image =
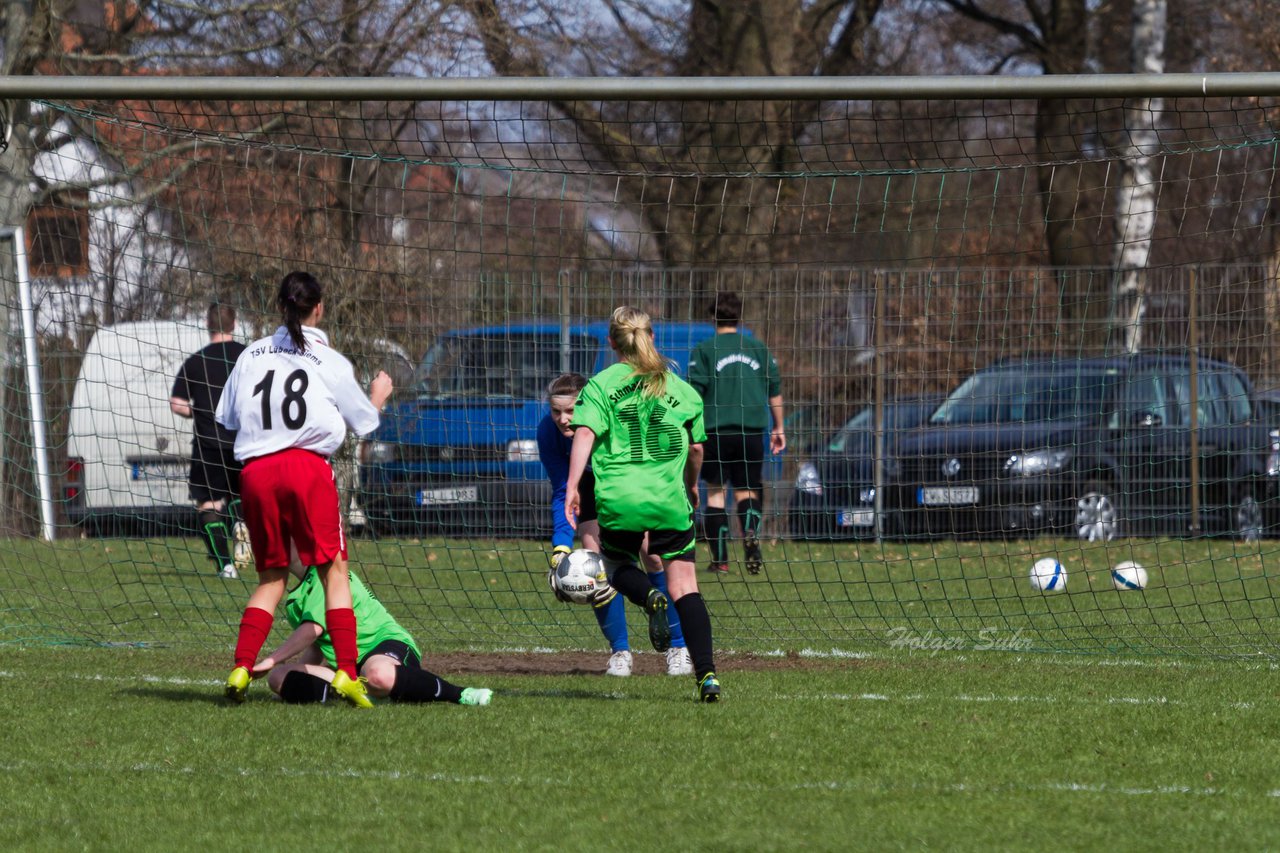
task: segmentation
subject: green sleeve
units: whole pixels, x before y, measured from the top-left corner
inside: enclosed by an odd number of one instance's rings
[[[574,409],[574,413],[571,423],[571,427],[586,427],[592,430],[598,439],[604,437],[608,430],[609,422],[607,404],[601,385],[593,378],[581,391]]]
[[[707,437],[705,428],[704,415],[705,410],[700,396],[696,401],[696,407],[694,416],[687,422],[689,427],[690,435],[690,441],[693,443],[706,443]]]
[[[781,386],[781,375],[779,366],[776,359],[766,346],[765,350],[766,362],[768,396],[771,398],[780,395],[782,391]]]
[[[688,368],[688,382],[700,395],[704,397],[711,384],[712,369],[709,348],[704,341],[696,345],[691,353]]]

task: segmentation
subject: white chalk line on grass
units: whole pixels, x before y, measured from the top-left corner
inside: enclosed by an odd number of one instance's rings
[[[805,648],[796,653],[800,658],[831,659],[899,660],[922,656],[938,660],[963,662],[991,656],[1012,655],[1015,661],[1033,663],[1040,665],[1056,665],[1086,668],[1095,667],[1162,669],[1175,669],[1220,668],[1225,665],[1246,671],[1280,671],[1280,662],[1266,658],[1254,660],[1244,657],[1222,658],[1186,658],[1153,656],[1149,658],[1100,657],[1085,653],[1075,655],[1049,651],[1033,654],[1011,652],[1007,650],[995,649],[981,652],[977,655],[958,651],[908,650],[890,654],[884,652],[843,650],[838,648],[823,650]],[[785,652],[777,650],[762,654],[766,656],[785,656]]]
[[[454,785],[474,785],[506,788],[527,787],[543,788],[572,786],[578,783],[561,778],[538,778],[396,770],[343,768],[233,767],[215,766],[198,767],[145,763],[113,765],[105,763],[77,763],[59,764],[34,762],[0,762],[0,771],[16,774],[48,774],[53,768],[67,775],[118,777],[124,773],[183,776],[254,778],[299,778],[366,781],[400,781]],[[1019,783],[921,783],[897,784],[880,781],[839,780],[820,780],[791,784],[740,782],[720,779],[713,784],[717,790],[727,789],[749,793],[801,792],[812,791],[889,794],[893,793],[997,795],[1042,792],[1132,797],[1248,798],[1255,797],[1280,798],[1280,790],[1259,791],[1174,785],[1141,786],[1075,782]],[[671,780],[667,787],[692,791],[701,790],[698,785]]]
[[[813,694],[777,694],[775,698],[805,701],[871,701],[912,703],[923,702],[1038,704],[1134,705],[1139,706],[1151,705],[1162,706],[1187,704],[1183,701],[1162,696],[1135,697],[1127,696],[1043,696],[983,694],[963,694],[944,696],[921,693],[899,694],[864,693],[860,694],[836,693]],[[149,676],[129,677],[92,674],[60,673],[60,678],[78,681],[105,683],[132,683],[206,687],[217,687],[223,684],[221,680]],[[1255,703],[1240,701],[1224,705],[1237,710],[1252,710]],[[14,671],[0,671],[0,678],[19,678],[30,677]],[[624,699],[627,695],[614,690],[600,694],[605,698]]]
[[[1063,697],[1051,696],[1002,695],[991,694],[975,695],[963,694],[944,696],[919,693],[893,695],[874,693],[852,694],[837,693],[833,694],[802,694],[777,697],[798,700],[833,701],[929,702],[982,703],[1035,704],[1062,704],[1066,703],[1100,705],[1182,705],[1184,701],[1161,696],[1143,697],[1096,697],[1074,696]],[[1239,702],[1233,703],[1228,707],[1244,710],[1253,709],[1253,703]]]

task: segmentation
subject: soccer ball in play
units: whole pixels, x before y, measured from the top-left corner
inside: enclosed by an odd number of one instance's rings
[[[1033,587],[1040,591],[1057,591],[1065,589],[1067,580],[1067,574],[1065,569],[1055,557],[1046,557],[1038,560],[1032,566],[1030,573],[1030,580]]]
[[[600,554],[586,549],[577,549],[568,554],[559,564],[555,572],[555,582],[559,591],[574,603],[587,604],[593,603],[598,591],[608,586],[608,578],[603,559]]]
[[[1118,590],[1141,590],[1146,588],[1148,581],[1148,574],[1145,568],[1136,562],[1129,560],[1118,563],[1111,571],[1111,576],[1113,583]]]

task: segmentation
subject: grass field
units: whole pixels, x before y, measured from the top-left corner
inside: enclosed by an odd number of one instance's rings
[[[406,608],[425,632],[426,665],[461,684],[494,688],[491,707],[286,707],[255,685],[245,706],[229,707],[220,699],[237,615],[249,587],[198,575],[186,544],[161,542],[3,543],[6,569],[1,576],[0,714],[9,735],[0,763],[6,849],[374,848],[459,850],[1132,849],[1268,848],[1279,845],[1280,774],[1275,765],[1278,676],[1270,654],[1274,613],[1267,542],[1248,553],[1229,542],[1142,542],[1121,549],[1154,569],[1152,586],[1145,594],[1107,591],[1104,563],[1116,553],[1058,543],[1072,572],[1068,593],[1049,597],[1025,592],[1026,554],[1053,552],[1053,542],[882,546],[780,544],[771,549],[769,577],[703,581],[719,637],[725,701],[714,707],[694,703],[692,680],[645,674],[621,681],[554,665],[569,650],[600,649],[589,614],[545,602],[533,559],[521,574],[511,567],[523,547],[499,555],[507,581],[494,585],[487,552],[466,556],[417,545],[359,554],[378,593]],[[545,647],[546,674],[526,674],[495,641],[505,620],[526,660],[531,646]],[[79,624],[96,643],[62,644],[56,621]],[[459,672],[466,658],[444,652],[483,651],[485,666]],[[1177,644],[1194,655],[1140,653]],[[422,565],[448,560],[448,572],[423,574]],[[1214,658],[1232,646],[1255,654]]]

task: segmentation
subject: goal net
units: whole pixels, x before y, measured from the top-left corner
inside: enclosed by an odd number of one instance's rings
[[[193,426],[170,410],[172,384],[182,360],[208,342],[204,319],[211,302],[236,309],[236,337],[245,343],[276,328],[275,290],[285,272],[305,268],[325,285],[325,327],[363,381],[385,369],[397,385],[378,432],[335,456],[354,569],[428,649],[604,649],[589,609],[558,604],[546,587],[552,495],[535,440],[549,381],[564,370],[589,374],[610,363],[606,321],[615,305],[639,306],[654,319],[659,347],[683,371],[692,345],[714,331],[707,305],[722,290],[742,296],[744,328],[768,346],[781,368],[787,450],[763,463],[763,572],[745,571],[737,496],[728,496],[728,574],[709,574],[710,546],[699,526],[697,573],[721,649],[849,654],[887,646],[1211,655],[1273,653],[1280,627],[1275,586],[1280,478],[1270,430],[1280,427],[1274,108],[1261,97],[1024,99],[1012,88],[1003,100],[671,100],[499,101],[181,100],[38,101],[35,116],[51,141],[32,161],[36,200],[5,278],[0,643],[65,642],[230,645],[254,572],[221,579],[187,490]],[[1038,582],[1032,566],[1045,557],[1052,570]]]

